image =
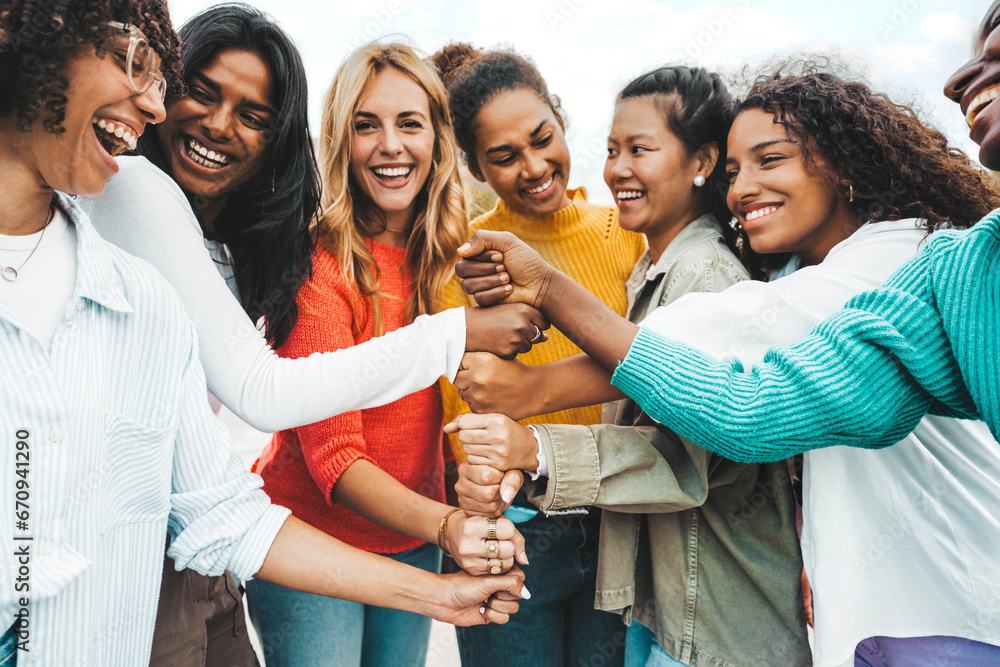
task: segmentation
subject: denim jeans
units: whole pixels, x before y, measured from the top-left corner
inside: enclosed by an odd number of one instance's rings
[[[672,658],[658,643],[653,633],[639,622],[633,621],[628,628],[625,652],[625,667],[672,667],[686,664]]]
[[[19,624],[16,619],[13,624],[6,630],[0,639],[0,667],[16,667],[17,661],[17,647]]]
[[[564,667],[620,667],[623,663],[625,628],[619,615],[594,609],[600,511],[592,508],[589,515],[573,515],[546,517],[541,514],[516,526],[524,537],[530,564],[524,568],[527,587],[532,595],[531,600],[521,601],[520,610],[507,624],[456,628],[463,667]]]
[[[1000,647],[962,638],[946,636],[938,636],[895,638],[879,636],[867,639],[857,644],[854,667],[994,667],[1000,664]]]
[[[417,614],[304,593],[256,579],[248,582],[246,587],[250,617],[260,639],[267,667],[384,666],[425,667],[431,619]],[[432,572],[440,571],[441,553],[436,545],[426,544],[415,549],[388,556],[395,560]]]

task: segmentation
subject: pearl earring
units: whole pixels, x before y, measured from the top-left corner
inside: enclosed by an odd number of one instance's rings
[[[706,180],[704,176],[700,174],[697,174],[694,179],[693,182],[696,187],[701,187],[705,185]]]

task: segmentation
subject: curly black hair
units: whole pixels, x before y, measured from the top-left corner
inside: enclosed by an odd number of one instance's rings
[[[843,197],[853,194],[852,205],[860,223],[916,218],[925,220],[928,231],[942,227],[969,227],[1000,204],[1000,198],[988,173],[975,165],[962,151],[950,145],[944,134],[923,122],[910,107],[896,103],[860,82],[846,81],[807,62],[792,63],[797,73],[789,75],[779,72],[758,78],[737,108],[737,113],[754,108],[773,114],[775,124],[783,125],[790,138],[800,145],[808,168],[818,171],[817,154],[828,170],[827,176],[838,186]]]
[[[512,51],[496,50],[483,53],[466,43],[453,43],[444,47],[431,57],[440,74],[449,94],[450,111],[457,141],[471,167],[475,168],[475,144],[474,125],[475,117],[481,109],[503,92],[524,89],[531,90],[550,107],[560,121],[565,121],[558,97],[550,94],[546,83],[535,65],[528,59]]]
[[[0,13],[0,88],[4,93],[0,98],[0,117],[14,116],[17,129],[29,132],[34,122],[40,120],[45,130],[57,134],[63,131],[68,82],[65,72],[68,62],[89,44],[95,46],[98,55],[104,57],[113,33],[110,21],[134,24],[140,28],[162,61],[161,70],[168,84],[168,96],[178,95],[183,89],[178,37],[172,27],[165,0],[4,0]]]

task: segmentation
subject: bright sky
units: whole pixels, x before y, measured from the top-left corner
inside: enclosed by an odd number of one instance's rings
[[[805,51],[837,54],[856,68],[862,68],[876,88],[897,101],[911,103],[925,120],[937,126],[970,155],[978,154],[959,110],[940,93],[949,75],[970,57],[972,35],[991,1],[985,0],[843,0],[837,3],[796,0],[701,0],[697,3],[634,0],[250,0],[271,15],[291,34],[302,52],[310,83],[310,119],[313,130],[318,127],[322,99],[340,61],[352,48],[386,35],[429,54],[451,41],[467,41],[480,48],[506,44],[533,59],[567,112],[572,163],[571,186],[585,185],[592,201],[612,203],[601,176],[614,97],[630,79],[655,65],[675,63],[699,64],[725,73],[760,64],[770,56]],[[176,25],[214,2],[206,0],[169,0]]]

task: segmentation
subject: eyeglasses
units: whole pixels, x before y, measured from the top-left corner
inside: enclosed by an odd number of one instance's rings
[[[160,70],[161,60],[139,28],[132,24],[116,22],[108,22],[110,26],[123,32],[113,37],[112,55],[119,59],[118,64],[127,75],[133,89],[141,95],[155,85],[162,101],[166,96],[167,84]]]

